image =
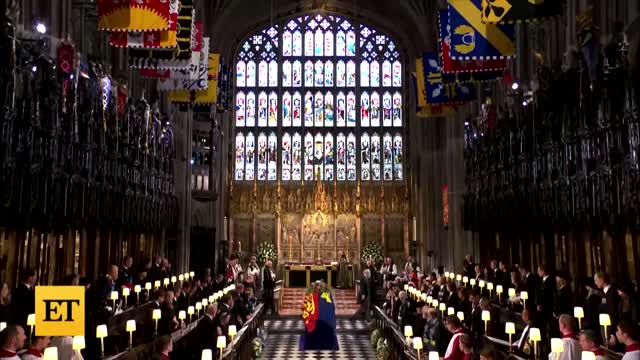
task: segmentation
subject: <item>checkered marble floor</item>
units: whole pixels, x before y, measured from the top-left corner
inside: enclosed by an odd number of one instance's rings
[[[279,333],[293,333],[297,332],[301,333],[303,331],[304,323],[300,316],[288,317],[276,318],[265,320],[265,329],[268,334]],[[350,333],[367,334],[369,327],[363,320],[351,320],[347,318],[338,318],[336,326],[338,334],[345,333]]]
[[[368,326],[363,320],[353,320],[339,318],[337,322],[337,334],[340,351],[312,351],[302,352],[298,350],[299,338],[303,331],[303,321],[299,318],[283,318],[281,319],[271,319],[265,321],[265,328],[268,333],[264,351],[261,358],[271,360],[295,360],[318,359],[372,360],[376,359],[375,353],[370,344],[368,330]]]

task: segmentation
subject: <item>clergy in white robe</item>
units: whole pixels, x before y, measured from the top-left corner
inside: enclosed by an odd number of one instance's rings
[[[3,330],[5,336],[1,345],[0,352],[0,360],[21,360],[17,354],[18,350],[24,347],[26,336],[23,328],[19,325],[10,325]]]
[[[553,353],[549,354],[549,360],[580,360],[582,351],[578,337],[576,336],[574,327],[576,322],[572,316],[563,313],[559,318],[559,326],[561,334],[562,334],[563,352],[559,354]]]

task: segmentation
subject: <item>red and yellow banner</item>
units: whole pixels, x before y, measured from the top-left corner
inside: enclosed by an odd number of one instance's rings
[[[316,321],[318,318],[318,293],[314,291],[314,292],[306,294],[303,303],[303,319],[307,330],[310,334],[314,330],[316,325]]]

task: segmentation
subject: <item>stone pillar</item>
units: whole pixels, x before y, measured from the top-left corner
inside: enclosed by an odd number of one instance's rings
[[[191,110],[185,113],[174,110],[174,122],[178,135],[176,138],[175,181],[176,195],[178,199],[179,209],[179,218],[175,268],[181,271],[188,271],[190,265],[189,261],[190,249],[191,221],[191,175],[192,129],[193,115]]]

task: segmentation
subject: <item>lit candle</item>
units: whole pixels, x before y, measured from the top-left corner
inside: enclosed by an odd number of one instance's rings
[[[417,241],[417,221],[415,217],[413,219],[413,241]]]
[[[228,228],[228,219],[225,215],[224,219],[223,228],[223,240],[227,240]]]

